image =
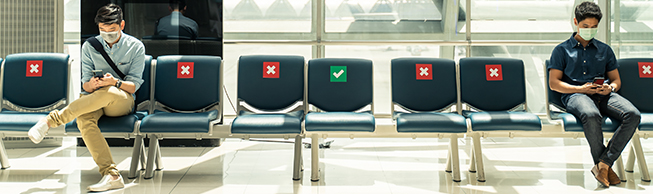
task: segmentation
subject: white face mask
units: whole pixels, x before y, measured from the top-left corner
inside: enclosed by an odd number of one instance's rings
[[[117,41],[121,32],[122,31],[108,32],[100,31],[100,36],[108,43],[113,43]]]
[[[581,38],[587,41],[588,41],[594,38],[598,31],[598,28],[578,28],[578,33]]]

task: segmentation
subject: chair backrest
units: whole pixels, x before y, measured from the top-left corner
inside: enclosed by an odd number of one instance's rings
[[[368,105],[371,105],[373,101],[373,64],[371,60],[364,59],[340,58],[322,58],[309,60],[308,65],[308,103],[311,104],[324,111],[356,111]]]
[[[547,98],[548,100],[546,104],[547,106],[547,110],[549,109],[548,105],[554,105],[555,107],[564,111],[566,110],[565,106],[562,101],[561,98],[562,94],[556,91],[551,90],[550,86],[549,85],[549,72],[547,67],[549,66],[550,62],[550,60],[546,60],[544,69],[545,71],[545,79],[544,81],[547,93]]]
[[[153,57],[149,55],[145,55],[144,64],[144,68],[142,78],[144,81],[138,90],[135,95],[136,95],[135,104],[137,108],[137,110],[146,110],[148,106],[147,105],[150,99],[151,76],[151,69]]]
[[[625,98],[627,99],[642,112],[647,113],[653,113],[653,104],[650,100],[653,95],[653,91],[649,89],[653,84],[653,58],[629,58],[627,59],[619,59],[618,63],[620,67],[618,69],[621,81],[621,87],[618,92]]]
[[[484,111],[506,111],[526,103],[525,81],[523,61],[519,59],[505,58],[477,57],[460,59],[461,100],[464,103]]]
[[[69,55],[60,53],[23,53],[8,55],[4,61],[2,67],[2,94],[3,102],[2,108],[19,111],[50,111],[65,106],[68,102],[69,71],[70,71]]]
[[[165,110],[171,112],[202,112],[221,106],[222,86],[222,61],[220,57],[214,56],[201,56],[193,55],[189,56],[171,55],[158,57],[156,61],[154,80],[154,102],[156,102],[155,108]]]
[[[456,76],[455,61],[449,59],[429,58],[396,58],[391,61],[392,91],[392,102],[405,108],[411,111],[437,111],[448,107],[457,102],[457,95]]]
[[[304,100],[304,70],[305,62],[304,57],[300,56],[276,55],[249,55],[247,56],[240,56],[238,63],[238,89],[239,111],[241,110],[240,101],[243,101],[255,108],[261,110],[272,111],[286,108],[298,102]]]

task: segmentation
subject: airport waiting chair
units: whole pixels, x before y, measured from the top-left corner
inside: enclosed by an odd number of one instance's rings
[[[1,100],[0,123],[0,137],[13,136],[26,137],[30,128],[47,115],[50,111],[60,109],[66,106],[69,102],[68,96],[70,75],[69,74],[71,61],[68,54],[52,53],[23,53],[8,55],[2,63],[0,91]],[[0,139],[0,162],[3,169],[10,167],[8,158],[1,137]],[[55,132],[58,128],[49,130]]]
[[[561,120],[563,129],[565,133],[569,134],[573,134],[573,138],[584,137],[584,130],[582,125],[576,117],[570,113],[566,113],[566,108],[561,99],[562,94],[558,92],[551,90],[548,80],[549,80],[549,72],[547,68],[549,65],[550,61],[546,59],[544,68],[545,74],[546,99],[546,106],[547,116],[549,120]],[[621,123],[617,120],[611,118],[607,117],[603,117],[604,122],[602,125],[602,130],[605,137],[609,138],[614,133]],[[616,171],[623,182],[626,182],[625,172],[623,168],[623,163],[620,157],[616,162]]]
[[[147,135],[150,139],[146,168],[144,178],[148,179],[153,177],[154,162],[158,169],[162,169],[158,140],[169,137],[180,138],[192,138],[201,139],[212,135],[214,125],[222,122],[222,70],[223,66],[221,58],[216,56],[185,56],[175,55],[158,57],[153,67],[154,71],[153,78],[153,94],[150,102],[154,103],[154,112],[143,119],[139,128],[139,132]]]
[[[266,55],[251,55],[240,57],[238,61],[238,95],[237,99],[238,115],[231,124],[231,135],[247,139],[251,137],[282,137],[286,139],[294,136],[294,157],[293,180],[301,179],[302,157],[302,128],[301,123],[304,117],[305,107],[304,87],[305,63],[304,57],[300,56]]]
[[[352,139],[355,133],[371,133],[375,131],[375,120],[373,114],[373,66],[371,60],[363,59],[327,58],[320,59],[313,59],[308,62],[308,104],[313,106],[316,111],[312,111],[307,114],[305,120],[305,128],[306,134],[310,134],[312,139],[312,152],[311,160],[312,164],[311,181],[319,181],[318,139],[320,134],[325,136],[330,133],[348,133]]]
[[[464,115],[469,118],[473,139],[473,151],[470,172],[477,171],[477,180],[481,182],[485,181],[482,153],[480,142],[480,137],[485,133],[494,132],[541,131],[541,121],[537,115],[527,112],[526,103],[526,93],[523,61],[519,59],[478,57],[460,59],[460,70],[461,102],[469,108],[476,111],[463,111]]]
[[[653,85],[653,58],[630,58],[626,59],[618,59],[620,77],[622,85],[618,93],[628,100],[637,107],[641,114],[641,119],[639,129],[633,136],[632,141],[631,139],[632,150],[629,154],[625,169],[627,172],[633,172],[634,163],[636,157],[641,173],[641,177],[642,181],[650,182],[651,181],[647,165],[641,145],[640,137],[648,138],[653,132],[653,104],[650,100],[650,96],[653,95],[653,91],[650,90],[651,85]]]
[[[450,144],[449,157],[447,161],[446,172],[453,172],[453,180],[458,183],[460,179],[458,141],[458,135],[464,135],[467,131],[466,118],[455,112],[449,112],[454,105],[457,111],[461,109],[458,107],[457,72],[454,60],[433,58],[398,58],[391,61],[391,76],[393,111],[393,115],[396,121],[396,129],[398,133],[403,133],[422,134],[426,133],[447,134],[450,138]]]
[[[125,116],[115,117],[104,116],[99,119],[98,126],[105,137],[122,138],[128,139],[135,137],[132,159],[128,178],[134,178],[137,176],[136,172],[138,168],[139,161],[143,169],[145,168],[145,164],[143,136],[138,133],[138,126],[140,123],[140,119],[145,117],[150,109],[150,91],[152,56],[146,54],[144,62],[144,68],[142,78],[144,81],[143,83],[135,94],[135,106],[133,112]],[[81,136],[81,132],[78,130],[76,119],[67,124],[65,129],[66,135]]]

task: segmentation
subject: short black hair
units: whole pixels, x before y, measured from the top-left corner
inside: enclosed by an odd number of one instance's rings
[[[123,14],[122,10],[118,5],[111,3],[104,6],[103,6],[98,10],[94,21],[95,21],[96,24],[104,23],[103,24],[120,24],[123,20]]]
[[[182,8],[186,7],[186,1],[184,0],[170,0],[169,2],[169,6],[173,9],[184,9]]]
[[[599,21],[601,20],[602,16],[602,14],[599,6],[593,2],[587,1],[585,1],[578,5],[575,9],[575,17],[578,23],[588,18],[595,18]]]

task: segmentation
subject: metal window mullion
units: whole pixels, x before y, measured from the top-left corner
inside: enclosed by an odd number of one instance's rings
[[[614,20],[614,32],[615,38],[617,42],[617,45],[612,45],[612,42],[607,43],[613,46],[613,47],[614,53],[615,51],[616,58],[620,58],[621,37],[620,30],[620,20],[621,22],[620,14],[620,0],[614,0],[614,16],[613,14]]]
[[[312,18],[314,24],[312,25],[315,37],[314,38],[315,42],[312,48],[313,52],[313,58],[324,58],[325,52],[324,46],[322,43],[322,37],[325,32],[325,0],[312,0],[313,9]]]
[[[471,15],[471,0],[465,0],[466,2],[466,8],[465,12],[466,16],[465,20],[466,24],[466,40],[468,41],[468,45],[466,47],[466,57],[471,57]]]

